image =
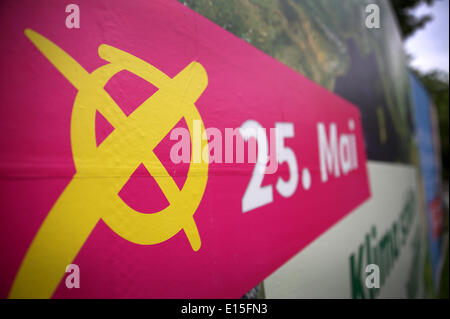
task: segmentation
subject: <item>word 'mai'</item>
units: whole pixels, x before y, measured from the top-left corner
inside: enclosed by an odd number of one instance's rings
[[[328,130],[324,123],[319,123],[317,124],[319,149],[320,165],[321,178],[322,182],[326,182],[328,179],[328,174],[338,177],[342,174],[341,173],[345,175],[358,168],[358,160],[356,138],[354,132],[355,128],[355,124],[353,120],[349,120],[348,125],[349,133],[341,133],[338,129],[336,123],[330,123]]]

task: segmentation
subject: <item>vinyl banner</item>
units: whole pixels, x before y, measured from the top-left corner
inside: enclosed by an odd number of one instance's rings
[[[79,27],[68,27],[65,2],[57,1],[10,1],[2,4],[0,33],[3,44],[0,54],[2,77],[0,84],[0,193],[1,197],[0,230],[0,296],[7,298],[238,298],[263,280],[289,259],[370,197],[363,132],[358,108],[272,58],[176,1],[110,1],[79,1]],[[71,276],[75,273],[80,277],[74,288]]]
[[[415,76],[411,75],[411,82],[414,111],[414,116],[417,140],[420,159],[420,166],[422,175],[425,199],[428,241],[431,260],[431,264],[433,279],[433,284],[435,291],[439,291],[440,277],[445,255],[442,248],[446,246],[443,241],[444,219],[444,212],[441,199],[441,172],[439,151],[440,147],[436,121],[433,121],[433,107],[432,102],[428,94],[425,89]]]

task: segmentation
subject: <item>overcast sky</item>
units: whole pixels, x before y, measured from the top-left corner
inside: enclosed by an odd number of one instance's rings
[[[422,71],[429,71],[435,69],[443,70],[449,73],[449,0],[436,0],[433,6],[421,5],[414,10],[417,15],[430,14],[433,16],[433,21],[429,22],[426,27],[418,31],[406,41],[406,51],[413,56],[412,65]]]

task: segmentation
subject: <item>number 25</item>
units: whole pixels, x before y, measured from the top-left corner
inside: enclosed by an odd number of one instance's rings
[[[268,204],[273,201],[273,190],[272,185],[261,186],[264,176],[266,165],[268,161],[268,139],[264,129],[257,121],[249,120],[242,124],[240,131],[243,139],[247,141],[252,137],[256,138],[258,148],[257,161],[254,168],[251,179],[249,183],[242,199],[242,210],[244,213],[257,208]],[[276,189],[281,196],[285,197],[289,197],[293,195],[298,185],[298,168],[297,161],[294,151],[285,145],[285,138],[294,138],[294,127],[292,123],[278,122],[275,125],[276,147],[276,158],[279,164],[286,162],[289,168],[290,174],[289,180],[286,181],[279,177],[276,184]]]

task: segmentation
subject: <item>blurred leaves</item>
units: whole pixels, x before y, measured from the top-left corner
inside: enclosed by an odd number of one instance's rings
[[[412,35],[416,30],[423,28],[426,24],[432,20],[432,16],[428,15],[424,15],[419,17],[415,16],[412,10],[413,9],[422,4],[432,5],[436,0],[391,0],[392,5],[398,21],[399,22],[403,38],[405,39]]]

